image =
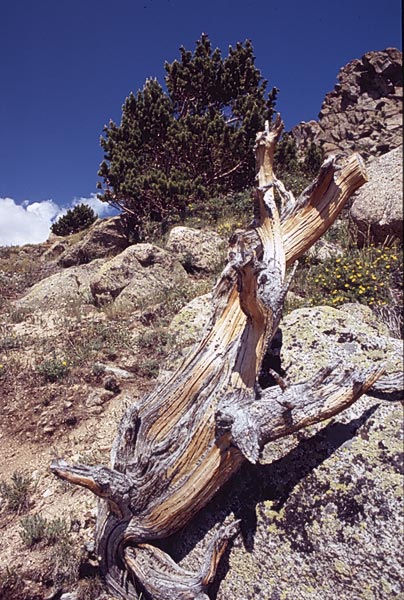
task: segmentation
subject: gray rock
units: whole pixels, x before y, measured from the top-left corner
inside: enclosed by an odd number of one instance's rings
[[[104,389],[93,389],[90,393],[85,403],[86,407],[90,408],[98,406],[101,406],[108,401],[114,396],[114,392],[108,391]]]
[[[328,259],[337,257],[342,256],[343,252],[342,248],[338,244],[330,242],[324,239],[320,239],[308,250],[307,254],[313,261],[318,262],[322,262]]]
[[[397,598],[403,593],[401,539],[397,532],[402,531],[402,439],[403,409],[400,403],[364,396],[350,408],[330,420],[267,445],[259,466],[247,465],[173,541],[173,554],[185,568],[196,569],[201,564],[206,546],[218,524],[233,515],[241,520],[241,532],[219,572],[219,582],[215,592],[217,600],[233,600],[240,598],[251,600],[298,599],[305,600],[365,600]],[[323,365],[338,358],[361,369],[386,362],[389,373],[401,368],[402,343],[384,335],[384,328],[371,317],[367,308],[348,305],[344,311],[326,307],[299,309],[286,316],[281,325],[283,333],[282,359],[290,380],[297,381],[311,375]],[[176,335],[181,334],[176,321]]]
[[[98,219],[89,229],[86,235],[76,244],[66,250],[60,257],[58,263],[64,267],[88,263],[97,258],[101,258],[115,255],[122,251],[129,245],[127,231],[124,221],[120,216],[104,219]]]
[[[82,265],[65,270],[50,276],[42,280],[30,288],[27,294],[14,303],[18,308],[31,308],[42,311],[74,305],[76,303],[92,303],[93,299],[90,287],[90,280],[92,273],[100,267],[103,261],[95,261],[89,265]]]
[[[119,379],[129,379],[134,377],[133,373],[123,369],[113,366],[107,365],[103,363],[95,363],[93,367],[93,371],[105,374],[109,374],[113,375]]]
[[[187,277],[187,273],[176,259],[168,252],[156,246],[146,243],[131,246],[112,259],[104,263],[100,269],[95,272],[91,278],[90,287],[96,303],[101,304],[115,300],[121,307],[137,305],[141,300],[152,300],[157,297],[163,288]]]
[[[211,292],[202,296],[197,297],[192,300],[178,312],[171,322],[168,332],[173,341],[170,353],[162,367],[159,373],[159,380],[163,380],[178,367],[189,354],[194,346],[201,338],[211,315]]]
[[[50,246],[41,256],[41,261],[45,261],[54,260],[66,251],[68,247],[68,242],[62,238],[58,237]]]
[[[354,197],[354,201],[350,211],[350,216],[361,234],[359,241],[371,240],[377,243],[382,243],[389,239],[395,238],[403,241],[403,177],[402,173],[403,159],[402,146],[372,160],[367,167],[369,181],[361,187]]]
[[[219,266],[223,264],[224,241],[217,233],[213,231],[192,229],[188,227],[180,226],[173,228],[170,232],[166,248],[176,256],[188,272],[202,271],[208,273],[216,271]]]

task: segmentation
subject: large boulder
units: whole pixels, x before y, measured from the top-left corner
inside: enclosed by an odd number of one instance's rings
[[[40,311],[46,311],[57,308],[62,308],[84,303],[93,304],[93,298],[90,286],[90,282],[92,275],[102,264],[104,260],[100,259],[93,262],[87,265],[81,265],[64,270],[42,280],[30,288],[28,292],[21,298],[15,302],[15,306],[23,308],[29,308]]]
[[[402,342],[389,336],[388,327],[377,319],[371,309],[358,303],[349,303],[338,309],[327,306],[314,307],[297,309],[285,316],[281,322],[282,342],[281,360],[282,368],[290,379],[294,381],[311,376],[317,370],[329,364],[340,361],[342,366],[353,365],[360,369],[367,368],[373,364],[386,363],[387,373],[395,373],[402,369]],[[191,300],[175,317],[170,324],[169,333],[180,343],[174,348],[167,365],[167,369],[176,369],[179,359],[183,360],[201,338],[211,316],[210,294]]]
[[[131,305],[138,305],[140,301],[149,300],[151,304],[165,288],[187,278],[187,273],[175,257],[165,250],[151,244],[145,243],[131,246],[112,259],[104,263],[98,271],[93,274],[90,284],[92,294],[98,304],[114,301],[120,306]]]
[[[129,245],[127,231],[124,220],[119,216],[105,219],[99,219],[91,226],[86,234],[80,241],[69,248],[60,256],[58,263],[64,267],[88,263],[97,258],[101,258],[116,255]]]
[[[262,600],[300,599],[305,600],[335,600],[398,598],[403,594],[400,532],[402,528],[402,428],[403,410],[401,404],[369,395],[363,397],[350,408],[334,418],[267,445],[259,466],[245,465],[237,476],[193,520],[170,545],[171,554],[185,567],[195,570],[203,559],[205,547],[218,524],[229,518],[241,518],[241,533],[220,568],[214,595],[217,600],[232,600],[239,598]],[[342,361],[340,368],[353,363],[360,369],[387,361],[388,372],[401,368],[402,342],[385,336],[385,327],[377,322],[366,307],[348,305],[343,311],[328,307],[300,309],[287,315],[283,321],[283,363],[292,381],[301,380],[325,364],[338,358]]]
[[[361,234],[360,242],[369,239],[377,243],[383,243],[389,238],[395,238],[403,240],[403,176],[402,172],[403,160],[402,146],[374,159],[367,166],[369,181],[361,187],[355,195],[353,204],[350,210],[350,216]]]
[[[326,95],[320,111],[318,121],[302,122],[291,130],[300,148],[307,148],[313,141],[322,145],[326,155],[335,154],[349,154],[354,151],[361,153],[364,158],[381,155],[402,145],[402,53],[393,47],[385,50],[368,52],[360,59],[355,59],[342,68],[338,75],[338,82],[333,90]]]
[[[223,264],[224,246],[224,241],[219,234],[213,231],[193,229],[185,226],[178,226],[173,228],[170,232],[166,246],[169,251],[176,255],[187,271],[191,273],[200,271],[208,273],[214,272]]]

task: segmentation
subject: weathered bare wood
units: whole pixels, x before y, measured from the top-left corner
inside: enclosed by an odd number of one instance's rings
[[[376,381],[383,371],[375,370],[360,374],[330,367],[307,382],[289,385],[278,376],[279,386],[262,391],[257,383],[265,351],[277,330],[288,285],[286,271],[331,225],[352,193],[367,180],[361,157],[355,155],[341,168],[334,159],[327,161],[310,188],[296,201],[275,177],[273,171],[273,152],[283,126],[279,116],[273,125],[257,136],[257,183],[254,227],[233,235],[228,262],[214,290],[212,319],[205,337],[171,378],[128,410],[121,422],[111,455],[111,468],[101,467],[71,466],[62,461],[54,461],[51,468],[56,475],[70,482],[86,487],[101,498],[96,535],[101,570],[112,590],[126,600],[136,597],[136,589],[143,586],[154,600],[206,599],[207,586],[213,580],[220,557],[237,530],[236,524],[227,525],[218,532],[207,552],[207,559],[198,574],[183,570],[165,553],[153,546],[152,542],[176,533],[206,504],[246,460],[255,463],[266,443],[332,416],[350,405]],[[280,214],[274,196],[275,187],[280,193],[284,204]]]

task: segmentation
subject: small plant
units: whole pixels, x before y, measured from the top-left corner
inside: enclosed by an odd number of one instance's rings
[[[155,355],[165,356],[167,352],[167,347],[171,341],[171,337],[164,329],[158,328],[150,328],[138,338],[137,342],[138,346],[146,352],[151,352]]]
[[[84,333],[75,329],[70,332],[67,337],[67,344],[65,351],[69,359],[69,363],[73,365],[84,365],[97,359],[98,356],[105,353],[107,357],[113,358],[116,353],[123,349],[132,350],[133,342],[130,331],[120,323],[107,323],[94,321],[96,322],[89,322]]]
[[[32,309],[27,307],[17,307],[11,309],[9,317],[10,318],[10,322],[16,324],[23,322],[26,318],[28,316],[32,313]]]
[[[399,254],[395,248],[376,248],[370,246],[361,250],[354,250],[347,252],[344,256],[331,259],[310,269],[307,278],[307,288],[317,288],[310,299],[310,304],[326,303],[335,307],[347,302],[359,302],[371,307],[386,306],[391,300],[391,286],[393,281],[403,269]]]
[[[20,339],[14,334],[10,334],[12,335],[7,335],[0,337],[0,350],[6,351],[14,349],[17,349],[20,345]]]
[[[24,580],[21,573],[17,573],[12,569],[7,566],[5,569],[0,571],[0,598],[10,600],[25,600],[27,597],[24,592],[25,585]]]
[[[37,366],[37,372],[44,378],[46,382],[55,382],[65,377],[69,372],[69,367],[65,359],[52,358],[44,361]]]
[[[58,540],[56,544],[52,546],[50,559],[49,562],[49,574],[54,583],[55,586],[60,587],[64,585],[70,585],[76,582],[79,576],[80,566],[80,554],[72,544],[71,536],[65,535]]]
[[[92,368],[92,372],[95,377],[99,377],[104,374],[105,374],[105,369],[106,369],[105,365],[98,363],[94,363],[93,367]]]
[[[105,590],[104,584],[100,578],[96,576],[97,577],[86,577],[80,580],[76,592],[76,596],[77,600],[98,600],[100,596]]]
[[[71,209],[69,209],[66,214],[61,217],[52,225],[51,229],[54,234],[60,236],[65,236],[73,234],[86,229],[92,225],[97,218],[92,208],[84,204],[80,204]]]
[[[22,540],[26,546],[31,547],[45,539],[45,533],[47,521],[40,513],[32,516],[28,516],[21,521],[22,528],[19,532]]]
[[[138,362],[135,367],[136,373],[140,376],[150,378],[155,378],[158,376],[160,365],[160,361],[154,358],[145,358]]]
[[[18,471],[17,471],[12,474],[10,483],[0,482],[0,494],[6,499],[9,510],[16,512],[20,512],[28,508],[30,503],[30,493],[33,482],[30,476]]]
[[[27,547],[31,547],[41,542],[45,545],[51,545],[57,543],[67,538],[68,534],[68,526],[66,521],[62,518],[57,517],[53,519],[49,520],[44,517],[39,513],[32,516],[28,516],[21,520],[21,525],[22,529],[19,532],[23,542]]]

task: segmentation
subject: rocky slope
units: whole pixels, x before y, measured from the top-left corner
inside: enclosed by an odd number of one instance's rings
[[[219,494],[171,544],[170,551],[187,566],[195,568],[202,559],[205,546],[213,528],[232,514],[242,519],[241,535],[221,569],[221,580],[215,598],[219,600],[247,599],[252,600],[332,600],[336,598],[365,600],[399,598],[404,591],[400,578],[403,563],[396,534],[403,527],[403,516],[400,510],[403,470],[402,436],[403,408],[396,393],[375,393],[365,396],[351,408],[329,421],[267,446],[261,464],[255,467],[249,465]],[[302,380],[337,357],[345,365],[353,363],[360,369],[388,358],[387,369],[390,374],[401,369],[402,343],[398,340],[393,340],[367,307],[349,304],[336,310],[327,306],[296,310],[284,318],[281,326],[283,337],[281,364],[292,381]],[[198,337],[209,317],[209,304],[195,301],[180,312],[171,324],[174,332],[188,344]],[[176,352],[171,358],[172,368],[181,358]]]
[[[171,236],[165,249],[149,244],[136,244],[106,257],[103,249],[88,263],[62,268],[59,254],[52,251],[61,241],[37,249],[35,267],[42,258],[44,278],[4,303],[0,327],[0,406],[3,426],[0,436],[0,471],[7,482],[17,470],[32,473],[30,499],[21,516],[12,516],[4,490],[0,506],[0,522],[4,542],[0,551],[0,589],[5,600],[45,600],[75,589],[78,593],[63,600],[100,600],[108,597],[93,577],[96,567],[90,549],[96,509],[95,499],[84,491],[62,486],[47,470],[55,453],[73,461],[108,463],[108,454],[122,410],[150,387],[159,371],[162,378],[185,356],[202,333],[210,314],[209,295],[199,295],[213,284],[205,270],[216,264],[220,247],[216,233],[197,232],[179,227]],[[232,515],[242,519],[242,533],[223,563],[213,596],[216,600],[294,598],[311,599],[395,598],[402,592],[399,581],[400,564],[397,532],[401,526],[399,504],[401,468],[400,444],[402,409],[394,389],[376,397],[366,397],[340,417],[269,446],[259,467],[246,467],[180,535],[166,542],[169,551],[178,561],[193,568],[202,561],[204,548],[217,524]],[[284,319],[281,365],[292,381],[300,380],[335,357],[361,368],[386,360],[389,374],[400,370],[402,346],[365,306],[349,305],[338,310],[326,307],[295,310]],[[68,547],[47,546],[44,541],[28,549],[21,539],[22,519],[39,514],[50,520],[60,516],[68,529]],[[84,235],[89,244],[93,230],[99,239],[99,223]],[[13,564],[17,578],[11,580],[6,567]],[[71,253],[81,240],[69,245],[63,252]],[[191,296],[197,297],[178,312]]]
[[[223,262],[223,241],[217,233],[174,227],[166,244],[130,244],[119,217],[97,222],[85,233],[35,246],[0,250],[0,411],[3,419],[0,434],[0,479],[9,483],[14,473],[27,471],[33,475],[27,503],[19,515],[10,511],[7,488],[0,488],[0,527],[3,543],[0,549],[0,598],[6,600],[107,600],[96,578],[96,558],[90,551],[97,504],[90,493],[60,484],[47,469],[56,454],[74,462],[107,463],[110,447],[123,409],[152,386],[157,376],[164,379],[199,339],[209,317],[210,295],[215,272]],[[334,600],[383,600],[402,597],[400,540],[397,532],[403,528],[399,499],[402,492],[402,405],[396,388],[381,392],[376,390],[335,419],[275,443],[266,449],[261,466],[247,467],[176,538],[165,542],[174,559],[192,568],[201,563],[204,548],[217,525],[233,515],[242,519],[242,532],[224,558],[212,595],[217,600]],[[358,150],[375,161],[369,163],[370,181],[353,201],[352,216],[362,220],[367,209],[376,243],[402,230],[402,213],[398,177],[401,158],[400,100],[400,52],[392,49],[369,54],[341,69],[339,86],[326,97],[318,123],[301,124],[293,131],[300,143],[322,141],[327,152]],[[293,310],[282,322],[283,341],[280,365],[292,381],[301,380],[334,357],[363,369],[371,363],[386,362],[390,375],[401,368],[402,345],[367,307],[355,304],[339,308],[315,307]],[[44,540],[28,548],[21,537],[23,519],[40,514],[50,520],[60,516],[68,529],[65,545],[47,545]]]

